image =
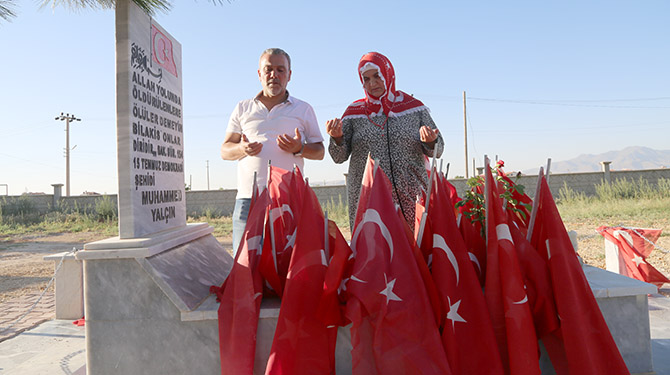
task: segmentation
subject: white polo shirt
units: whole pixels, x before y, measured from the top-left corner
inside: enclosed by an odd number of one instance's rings
[[[307,103],[289,95],[286,101],[275,106],[269,111],[261,101],[255,98],[244,100],[238,103],[230,117],[227,129],[228,133],[244,134],[250,142],[259,142],[263,144],[261,152],[255,156],[246,156],[238,161],[237,170],[237,199],[251,198],[252,192],[254,171],[257,171],[257,181],[259,188],[266,185],[267,177],[268,162],[270,159],[273,165],[290,171],[295,164],[303,171],[304,161],[302,156],[296,156],[279,148],[277,144],[277,136],[284,134],[295,136],[296,127],[302,136],[303,143],[315,143],[323,141],[315,113],[312,107]]]

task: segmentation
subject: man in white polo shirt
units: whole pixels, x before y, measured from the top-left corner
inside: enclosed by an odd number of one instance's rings
[[[264,51],[260,57],[258,75],[263,89],[256,97],[239,102],[230,117],[225,138],[221,148],[221,155],[224,160],[237,160],[237,193],[233,219],[233,249],[236,255],[246,225],[253,185],[253,176],[256,171],[258,187],[266,185],[268,160],[275,166],[289,170],[296,164],[302,171],[305,159],[321,160],[324,156],[323,140],[314,111],[309,104],[290,95],[286,88],[291,76],[290,56],[280,48],[271,48]]]

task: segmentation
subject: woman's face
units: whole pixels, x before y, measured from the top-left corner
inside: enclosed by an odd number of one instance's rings
[[[377,98],[381,97],[386,91],[384,81],[376,69],[371,69],[366,71],[362,74],[363,78],[363,86],[367,93]]]

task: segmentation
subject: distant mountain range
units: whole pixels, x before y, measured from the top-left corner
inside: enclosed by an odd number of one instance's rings
[[[550,173],[565,173],[602,171],[600,162],[605,161],[611,161],[610,170],[614,171],[619,170],[630,170],[649,169],[670,168],[670,150],[656,150],[645,147],[634,146],[617,151],[611,151],[600,154],[583,154],[569,160],[561,161],[552,161],[550,168]],[[524,170],[523,174],[537,174],[538,168]]]

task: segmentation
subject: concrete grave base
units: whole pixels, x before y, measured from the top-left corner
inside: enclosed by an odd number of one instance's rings
[[[229,273],[233,263],[232,259],[211,234],[211,229],[206,224],[188,226],[172,233],[159,233],[160,242],[153,239],[136,239],[148,246],[142,247],[137,243],[113,249],[115,241],[106,240],[104,246],[95,243],[76,254],[76,258],[84,262],[87,361],[87,373],[91,375],[118,374],[218,374],[220,368],[217,310],[219,305],[208,291],[210,285],[219,285]],[[647,294],[656,292],[655,286],[585,265],[584,270],[604,317],[628,367],[632,374],[653,374]],[[255,374],[264,374],[279,313],[280,302],[275,299],[263,300],[257,335]],[[351,374],[351,343],[349,327],[339,329],[336,356],[337,374]],[[554,374],[551,364],[545,356],[541,360],[542,374]],[[177,245],[179,238],[188,240]],[[147,256],[136,256],[142,252]]]

